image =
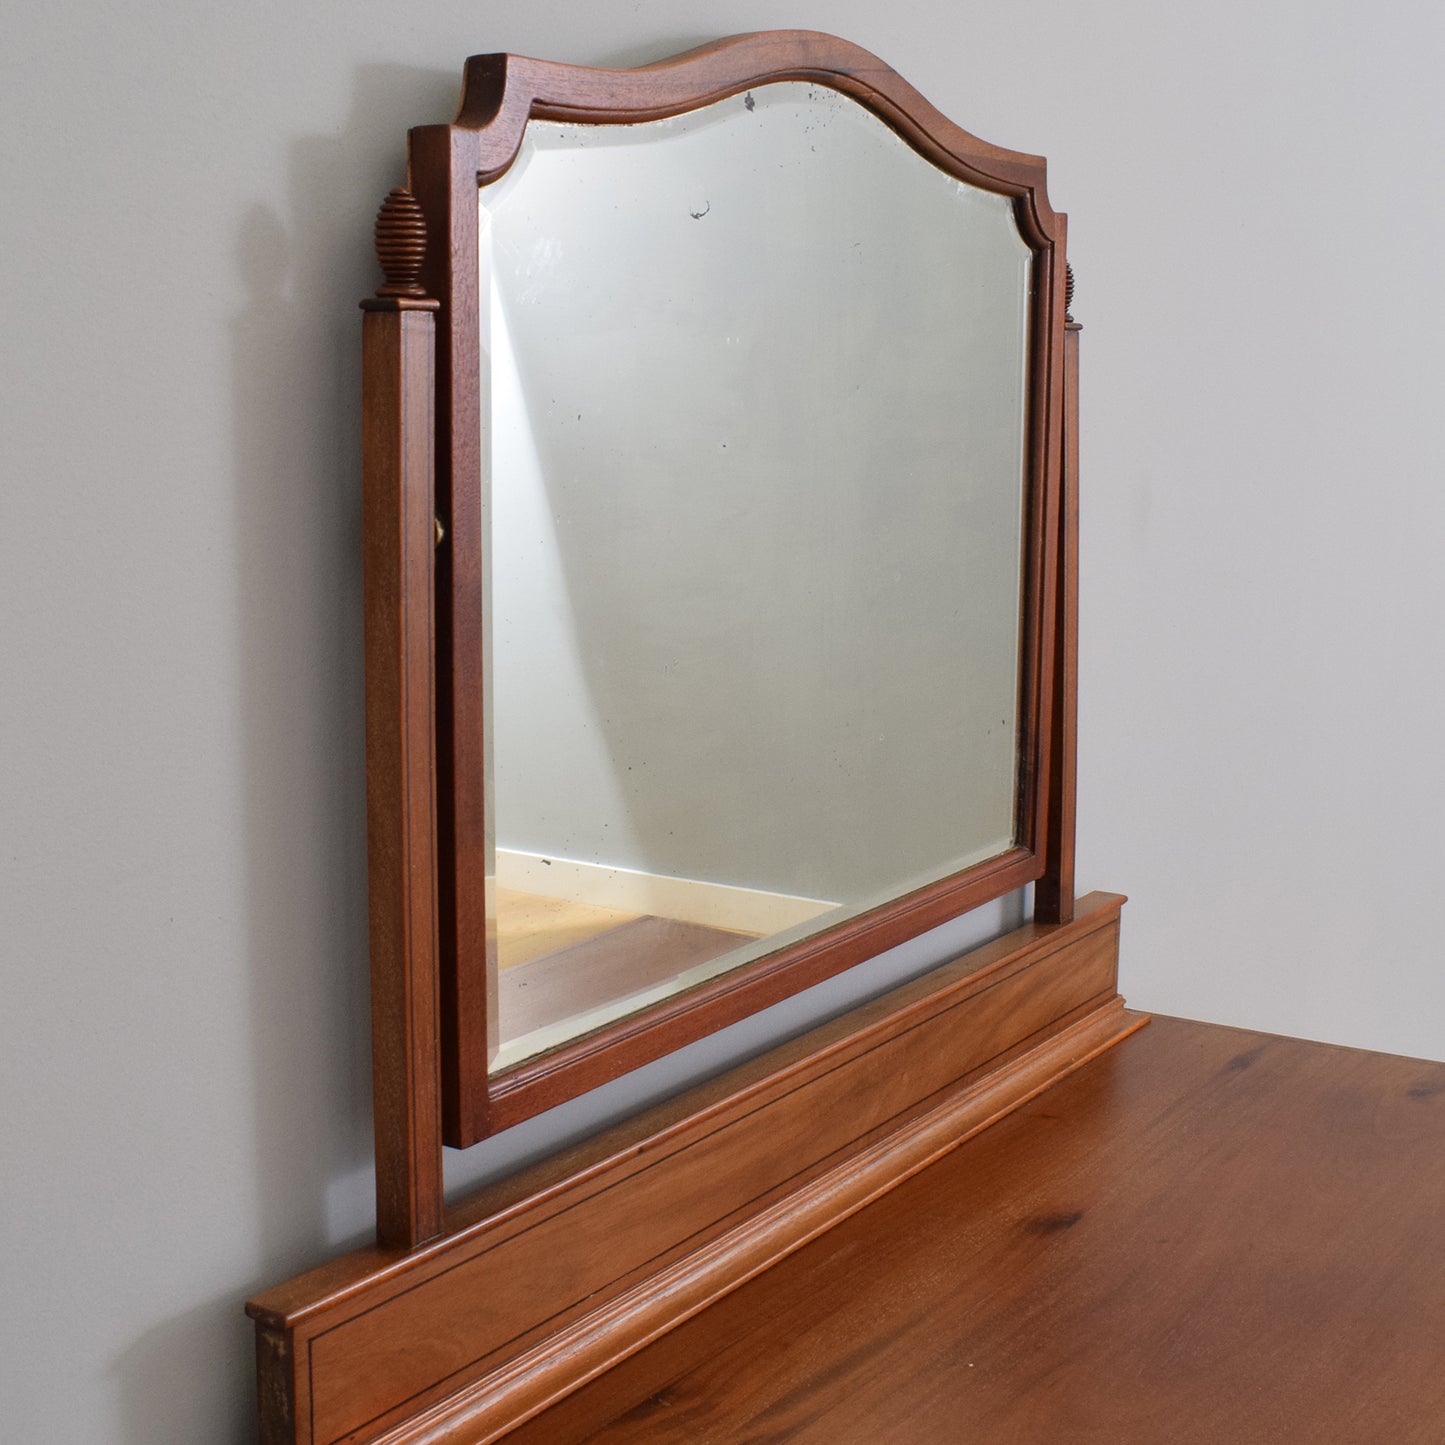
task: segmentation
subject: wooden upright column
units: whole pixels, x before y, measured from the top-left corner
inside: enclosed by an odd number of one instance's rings
[[[1078,370],[1080,325],[1066,313],[1063,356],[1063,391],[1062,464],[1060,474],[1060,529],[1056,591],[1057,672],[1053,693],[1053,734],[1055,741],[1051,769],[1045,873],[1036,885],[1034,917],[1042,923],[1066,923],[1074,918],[1077,746],[1078,604]],[[1073,275],[1071,265],[1067,271],[1066,312],[1073,302]]]
[[[434,430],[435,300],[426,299],[417,280],[425,247],[425,222],[411,193],[397,190],[388,197],[377,220],[377,248],[387,280],[375,299],[363,302],[363,512],[369,902],[378,1243],[408,1249],[441,1233],[443,1208],[439,1038],[439,994],[435,851],[434,556],[436,543]]]

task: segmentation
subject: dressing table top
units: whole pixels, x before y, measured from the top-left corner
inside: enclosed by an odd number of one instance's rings
[[[976,1441],[1123,1444],[1309,1441],[1436,1445],[1445,1435],[1445,1247],[1445,1065],[1158,1017],[1144,1029],[802,1250],[508,1437],[515,1444],[773,1441],[834,1445]]]

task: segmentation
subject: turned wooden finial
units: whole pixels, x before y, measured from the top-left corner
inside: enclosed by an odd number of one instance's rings
[[[1066,323],[1073,323],[1074,319],[1071,308],[1074,296],[1075,282],[1073,267],[1071,263],[1066,263],[1066,284],[1065,293]]]
[[[398,187],[391,190],[379,210],[375,225],[375,247],[386,282],[376,289],[379,297],[423,297],[425,293],[420,283],[420,274],[425,255],[427,238],[424,214],[414,195],[406,188]]]

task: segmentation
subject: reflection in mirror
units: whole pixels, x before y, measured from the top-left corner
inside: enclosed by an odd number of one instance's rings
[[[516,163],[480,193],[487,550],[489,947],[495,949],[501,1069],[904,892],[1001,853],[1015,841],[1030,263],[1008,200],[941,173],[858,103],[824,88],[791,82],[761,87],[680,117],[629,126],[531,122]]]

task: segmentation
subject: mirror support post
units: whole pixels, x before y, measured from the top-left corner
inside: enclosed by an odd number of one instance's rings
[[[1038,922],[1065,923],[1074,918],[1077,748],[1078,614],[1078,382],[1080,325],[1067,314],[1064,335],[1061,494],[1056,603],[1057,668],[1053,693],[1053,732],[1055,748],[1050,771],[1046,871],[1036,885],[1034,915]],[[1066,307],[1072,303],[1073,273],[1068,267]]]
[[[439,1041],[440,1035],[435,839],[436,823],[434,664],[435,475],[434,390],[437,302],[422,295],[417,279],[426,238],[420,211],[408,192],[392,191],[377,220],[377,246],[388,281],[363,307],[363,513],[368,851],[374,1113],[378,1243],[404,1250],[441,1234],[443,1204]]]

